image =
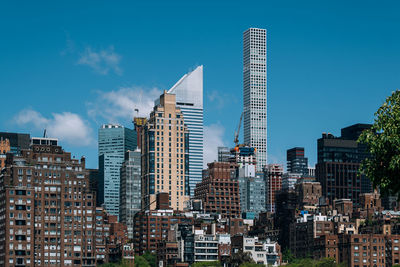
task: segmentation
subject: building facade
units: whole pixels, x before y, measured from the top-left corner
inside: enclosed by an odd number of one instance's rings
[[[355,124],[341,129],[341,138],[347,140],[352,140],[357,141],[362,132],[367,129],[371,128],[372,124]],[[361,193],[369,193],[373,192],[372,182],[371,182],[369,178],[364,175],[361,175]],[[358,148],[357,146],[358,154],[358,159],[360,163],[365,159],[369,157],[370,155],[366,144],[358,143],[357,142]]]
[[[85,159],[77,160],[71,158],[71,154],[60,147],[56,139],[44,138],[33,138],[31,148],[27,150],[21,150],[21,156],[8,155],[6,168],[2,169],[1,178],[4,182],[4,187],[6,198],[6,212],[5,221],[7,246],[5,246],[5,262],[7,266],[96,266],[96,255],[94,242],[95,198],[95,193],[90,187],[90,183],[85,166]]]
[[[263,173],[257,173],[256,170],[256,164],[257,166],[255,149],[251,147],[247,146],[237,146],[231,150],[232,154],[230,160],[235,162],[237,164],[236,177],[239,183],[240,198],[241,212],[245,213],[252,217],[260,213],[265,211],[266,207],[266,193],[265,188],[266,186]],[[247,219],[247,215],[245,216]]]
[[[201,183],[197,184],[195,191],[195,198],[203,200],[204,211],[213,214],[219,214],[223,217],[240,218],[240,201],[239,184],[236,178],[237,163],[219,162],[208,163],[208,169],[207,176],[204,177]]]
[[[108,213],[119,216],[120,194],[120,169],[124,160],[125,152],[128,150],[134,151],[137,146],[137,137],[135,131],[116,124],[104,124],[99,130],[98,134],[99,172],[98,193],[99,203],[104,203],[106,209]]]
[[[302,176],[307,176],[309,175],[308,166],[308,159],[309,158],[305,157],[304,148],[302,147],[295,147],[287,150],[287,172],[290,173],[298,173],[304,175]]]
[[[185,124],[184,117],[181,110],[176,104],[176,99],[174,94],[170,94],[164,91],[150,115],[149,119],[144,127],[142,137],[142,158],[141,162],[142,166],[141,170],[142,174],[142,209],[155,209],[156,193],[165,192],[169,194],[170,201],[169,206],[175,210],[183,210],[185,202],[189,200],[190,191],[189,176],[189,132]]]
[[[302,178],[302,174],[298,173],[284,173],[282,176],[282,189],[285,190],[292,190],[294,189],[297,182]]]
[[[228,162],[231,155],[230,149],[227,147],[219,147],[217,148],[218,150],[218,162]]]
[[[320,182],[304,181],[303,182],[297,183],[295,186],[295,191],[297,192],[298,196],[298,202],[301,207],[308,206],[314,206],[318,204],[319,200],[322,195],[322,190]]]
[[[283,169],[282,165],[278,164],[270,164],[264,169],[264,173],[266,185],[266,205],[267,211],[271,212],[275,212],[276,203],[275,202],[275,193],[282,189],[282,183]]]
[[[366,129],[371,126],[367,124],[357,124],[342,129],[342,137],[336,137],[331,134],[322,133],[322,138],[318,139],[317,143],[318,151],[318,159],[316,167],[316,178],[321,183],[323,191],[323,195],[327,197],[331,203],[335,199],[351,199],[355,204],[359,204],[359,194],[372,192],[371,183],[367,177],[358,175],[358,170],[361,162],[368,156],[365,145],[357,143],[357,139],[363,129]]]
[[[196,262],[213,261],[217,261],[218,259],[218,237],[214,234],[207,234],[202,230],[195,230],[194,233],[194,261]]]
[[[0,170],[5,167],[6,154],[11,151],[10,145],[10,141],[8,139],[4,139],[0,137]]]
[[[258,161],[257,171],[262,171],[267,162],[267,74],[266,61],[267,57],[266,44],[266,29],[250,28],[243,33],[243,101],[244,105],[243,109],[244,117],[244,143],[257,149],[257,163]]]
[[[30,136],[29,134],[15,133],[4,132],[0,132],[0,139],[2,138],[3,140],[8,139],[10,144],[10,152],[16,155],[20,154],[21,150],[24,149],[29,149],[30,145]]]
[[[131,239],[133,238],[134,223],[134,215],[141,210],[141,151],[137,149],[138,150],[132,151],[127,151],[125,154],[125,159],[123,163],[121,168],[120,191],[120,222],[124,223],[127,227],[128,234],[128,238]]]
[[[179,107],[184,117],[184,121],[189,131],[189,177],[190,195],[194,196],[194,189],[197,183],[201,182],[203,165],[203,66],[201,65],[191,72],[184,75],[172,88],[168,90],[168,94],[175,94],[177,107]]]
[[[280,251],[280,247],[278,243],[267,240],[265,241],[261,241],[256,237],[235,236],[231,238],[232,240],[232,253],[237,253],[239,252],[248,253],[254,261],[255,263],[264,265],[265,266],[280,266],[282,256]]]
[[[142,255],[145,251],[149,251],[153,253],[157,253],[157,246],[162,240],[166,240],[168,237],[168,232],[172,227],[176,225],[186,224],[193,225],[193,218],[187,218],[183,215],[179,214],[175,215],[173,210],[169,209],[165,210],[152,210],[142,211],[135,214],[135,235],[133,241],[134,241],[135,255]]]

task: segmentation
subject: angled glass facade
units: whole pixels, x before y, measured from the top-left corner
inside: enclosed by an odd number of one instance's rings
[[[99,160],[99,179],[101,180],[99,184],[103,184],[103,189],[104,199],[100,200],[105,206],[105,208],[110,214],[119,216],[120,192],[120,169],[124,160],[124,155],[127,150],[134,150],[137,145],[137,137],[135,131],[119,125],[109,124],[104,124],[99,130],[98,144]]]
[[[203,66],[198,66],[195,70],[183,76],[168,92],[168,93],[176,95],[176,104],[182,112],[184,117],[184,121],[188,128],[189,132],[189,157],[188,161],[189,169],[189,177],[190,195],[194,197],[194,189],[197,183],[200,183],[202,179],[203,159]]]

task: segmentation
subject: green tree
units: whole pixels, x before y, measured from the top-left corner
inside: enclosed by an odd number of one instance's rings
[[[117,267],[118,265],[114,263],[104,263],[106,264],[102,264],[99,266],[104,267]]]
[[[233,267],[237,267],[243,264],[244,263],[255,263],[251,256],[251,254],[247,252],[245,253],[241,251],[232,254],[228,261],[228,264]]]
[[[104,267],[129,267],[129,265],[127,261],[125,260],[123,260],[117,263],[108,263],[102,264],[99,266]]]
[[[335,259],[329,258],[325,258],[327,259],[323,259],[319,262],[318,262],[316,266],[319,267],[336,267],[337,265],[335,261]]]
[[[221,267],[221,263],[218,261],[211,261],[209,262],[196,262],[191,265],[191,267]]]
[[[257,267],[266,266],[262,264],[261,264],[246,262],[242,264],[238,267]]]
[[[291,251],[290,249],[286,249],[283,253],[282,258],[284,262],[292,263],[295,259],[295,257]]]
[[[288,267],[345,267],[345,264],[340,264],[336,263],[334,259],[330,258],[327,258],[319,260],[315,260],[308,258],[304,258],[300,259],[297,259],[293,260],[293,262],[285,266]]]
[[[286,266],[295,267],[315,267],[317,262],[309,258],[304,258],[306,259],[297,259],[293,260],[291,264],[290,264]]]
[[[150,265],[146,259],[142,256],[135,256],[134,263],[135,267],[150,267]]]
[[[151,253],[148,251],[147,251],[142,255],[143,257],[148,263],[151,267],[157,267],[157,259],[156,255]]]
[[[366,175],[372,182],[375,188],[379,186],[382,193],[388,194],[399,195],[400,191],[400,181],[399,177],[400,169],[400,91],[396,90],[392,95],[388,97],[383,105],[378,110],[375,114],[375,119],[372,127],[368,130],[363,131],[358,140],[361,143],[366,144],[371,155],[371,157],[363,161],[360,170],[361,174]]]

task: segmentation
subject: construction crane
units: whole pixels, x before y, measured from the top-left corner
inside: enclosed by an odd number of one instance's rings
[[[237,129],[237,131],[235,131],[234,138],[235,147],[237,147],[239,144],[239,135],[241,126],[242,118],[243,120],[244,111],[243,111],[240,117],[240,119]]]

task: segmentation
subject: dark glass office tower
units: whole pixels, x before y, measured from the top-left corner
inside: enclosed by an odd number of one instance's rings
[[[357,139],[363,130],[372,126],[367,124],[357,124],[341,129],[342,137],[336,137],[331,134],[322,133],[322,138],[317,140],[318,154],[318,161],[316,167],[316,174],[317,180],[322,184],[323,195],[327,197],[331,204],[334,199],[346,198],[351,199],[357,205],[359,202],[359,193],[372,192],[372,188],[368,178],[359,176],[358,171],[361,161],[368,156],[366,146],[357,143]]]
[[[290,173],[296,173],[301,174],[304,176],[308,176],[308,160],[305,156],[304,148],[302,147],[294,147],[294,148],[287,150],[287,172]]]
[[[15,133],[4,132],[0,132],[0,139],[2,138],[4,139],[8,139],[10,143],[10,152],[14,154],[15,155],[19,155],[22,149],[29,149],[30,147],[30,136],[29,134]]]
[[[356,141],[364,130],[368,129],[373,125],[369,124],[356,124],[351,126],[341,129],[341,136],[343,139]],[[373,191],[372,184],[370,180],[370,179],[363,175],[361,177],[361,193],[368,193]],[[360,163],[370,155],[368,151],[367,145],[358,143],[358,158]]]

